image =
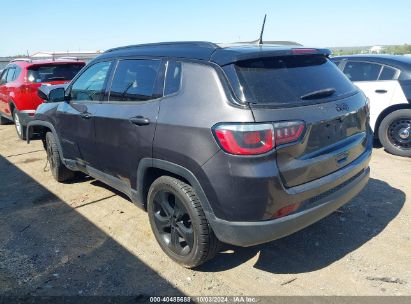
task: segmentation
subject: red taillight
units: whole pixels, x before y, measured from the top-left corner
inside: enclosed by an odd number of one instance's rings
[[[262,154],[272,150],[275,146],[292,142],[300,138],[305,128],[304,122],[298,121],[292,122],[267,123],[245,124],[220,124],[213,128],[216,139],[223,150],[228,153],[238,155],[253,155]]]
[[[21,89],[23,93],[33,93],[37,92],[38,86],[31,84],[25,84],[21,86]]]
[[[295,48],[297,49],[292,49],[291,51],[293,55],[297,55],[312,54],[317,54],[320,52],[316,49],[310,48]]]
[[[292,142],[300,138],[300,137],[304,130],[305,126],[304,122],[300,121],[295,121],[291,122],[282,122],[276,123],[274,124],[275,134],[274,133],[275,139],[275,144],[278,145]]]
[[[253,155],[265,153],[273,149],[274,145],[273,134],[274,132],[272,124],[221,124],[214,128],[215,135],[221,147],[228,153],[239,155]]]

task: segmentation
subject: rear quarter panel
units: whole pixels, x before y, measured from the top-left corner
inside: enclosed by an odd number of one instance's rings
[[[208,179],[201,167],[214,155],[221,149],[216,142],[212,133],[212,127],[219,122],[254,122],[251,109],[236,107],[230,104],[224,84],[225,79],[221,78],[215,67],[203,64],[187,62],[183,62],[181,87],[179,93],[165,98],[161,101],[153,147],[153,158],[166,160],[184,167],[189,170],[196,176],[211,202],[213,198],[213,192]]]

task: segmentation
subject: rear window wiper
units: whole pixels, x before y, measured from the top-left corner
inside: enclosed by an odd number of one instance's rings
[[[301,96],[300,99],[304,100],[308,100],[317,99],[328,97],[334,94],[337,91],[333,88],[328,88],[324,89],[311,92]]]
[[[63,76],[58,76],[54,77],[51,77],[46,80],[46,81],[57,80],[65,80],[65,77]]]

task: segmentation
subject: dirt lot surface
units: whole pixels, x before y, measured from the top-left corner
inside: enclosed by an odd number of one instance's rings
[[[7,295],[250,295],[411,295],[411,160],[390,155],[382,149],[375,149],[371,164],[372,172],[369,184],[358,197],[325,219],[291,236],[263,245],[250,248],[227,247],[213,260],[195,271],[185,269],[172,262],[160,249],[151,232],[146,214],[117,192],[94,179],[80,178],[68,184],[60,184],[54,181],[49,171],[44,171],[46,157],[40,141],[36,140],[29,145],[17,139],[13,125],[0,126],[0,294]]]

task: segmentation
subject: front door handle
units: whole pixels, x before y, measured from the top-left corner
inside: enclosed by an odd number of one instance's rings
[[[87,112],[83,112],[79,115],[84,119],[90,119],[92,117],[91,113]]]
[[[388,93],[387,92],[387,90],[379,89],[378,89],[374,91],[377,93],[382,94]]]
[[[137,117],[133,117],[129,119],[130,122],[138,126],[148,125],[150,122],[151,121],[147,118],[140,116],[135,116]]]

